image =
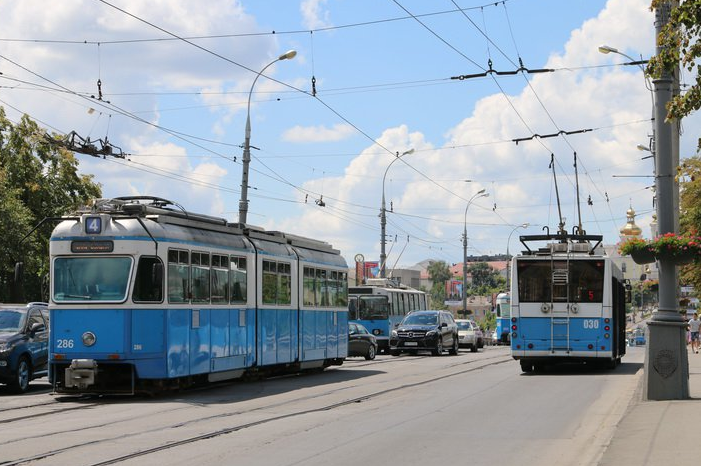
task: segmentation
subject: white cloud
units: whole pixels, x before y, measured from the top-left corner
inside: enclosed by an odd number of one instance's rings
[[[303,0],[300,5],[300,10],[303,16],[303,25],[307,28],[312,30],[331,26],[330,17],[329,12],[324,10],[327,0]]]
[[[330,128],[321,125],[309,127],[295,126],[285,131],[282,136],[284,141],[298,143],[312,142],[316,143],[321,142],[334,142],[346,139],[355,135],[355,131],[349,124],[337,124]]]

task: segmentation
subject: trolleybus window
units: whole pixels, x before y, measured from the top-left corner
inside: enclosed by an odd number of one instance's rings
[[[163,299],[163,288],[162,277],[157,276],[154,272],[156,264],[160,264],[162,270],[162,265],[161,260],[157,257],[141,256],[138,263],[132,297],[133,302],[161,302]]]
[[[53,292],[53,298],[55,302],[88,300],[93,301],[101,301],[120,302],[125,301],[132,261],[131,257],[112,257],[59,257],[54,260]]]
[[[519,300],[523,302],[592,302],[601,303],[603,299],[604,267],[604,261],[588,260],[553,261],[548,260],[538,261],[524,261],[518,261],[517,271]]]
[[[236,257],[232,256],[230,260],[229,285],[231,290],[230,294],[232,303],[245,303],[247,300],[247,269],[246,258],[242,257]]]
[[[172,303],[184,303],[189,301],[189,252],[184,250],[169,249],[168,254],[168,301]]]

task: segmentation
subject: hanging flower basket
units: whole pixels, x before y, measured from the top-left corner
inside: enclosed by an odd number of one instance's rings
[[[634,250],[629,253],[635,263],[640,264],[647,264],[652,263],[656,261],[655,253],[653,251],[645,249],[638,250]]]
[[[656,260],[668,261],[678,265],[687,264],[693,261],[701,259],[701,238],[693,235],[668,233],[650,240],[635,238],[627,240],[619,245],[619,252],[623,255],[630,255],[636,263],[641,264],[650,263]]]

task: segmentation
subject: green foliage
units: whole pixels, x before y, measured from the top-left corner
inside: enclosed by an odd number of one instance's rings
[[[478,262],[468,266],[467,270],[472,278],[472,282],[467,294],[481,296],[490,296],[494,293],[498,293],[505,288],[505,278],[500,275],[498,271],[489,266],[486,262]]]
[[[667,106],[668,119],[680,119],[689,115],[701,107],[701,53],[701,0],[685,0],[671,10],[669,22],[664,26],[658,38],[658,44],[661,48],[661,52],[650,59],[647,70],[649,75],[656,79],[667,73],[671,76],[680,66],[696,76],[694,84],[672,99]],[[651,9],[663,8],[668,4],[668,0],[652,0]],[[698,146],[701,150],[701,137],[698,141]]]
[[[701,159],[698,155],[693,157],[686,159],[679,168],[678,173],[678,178],[680,186],[680,228],[681,232],[691,235],[698,235],[701,230]],[[693,286],[697,294],[701,291],[701,269],[698,265],[698,261],[682,267],[680,275],[682,283]]]
[[[446,262],[442,261],[435,261],[431,262],[427,269],[427,272],[431,281],[435,284],[436,283],[443,283],[453,277],[448,266]]]
[[[7,119],[4,110],[0,106],[0,239],[0,302],[47,299],[42,292],[42,283],[49,270],[48,257],[48,242],[53,226],[47,223],[25,239],[33,227],[46,217],[57,217],[66,214],[87,203],[90,199],[101,196],[101,187],[92,181],[92,176],[78,174],[78,162],[72,153],[51,143],[45,136],[45,131],[25,115],[17,125]],[[19,260],[24,263],[24,286],[18,295],[12,293],[14,266]]]

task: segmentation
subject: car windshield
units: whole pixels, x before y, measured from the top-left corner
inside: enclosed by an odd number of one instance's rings
[[[22,327],[24,323],[24,319],[25,313],[17,311],[6,310],[2,310],[0,313],[0,332],[18,332]]]
[[[471,327],[469,322],[457,322],[458,330],[471,330]]]
[[[402,324],[409,325],[436,325],[438,316],[435,314],[410,314],[405,317]]]

